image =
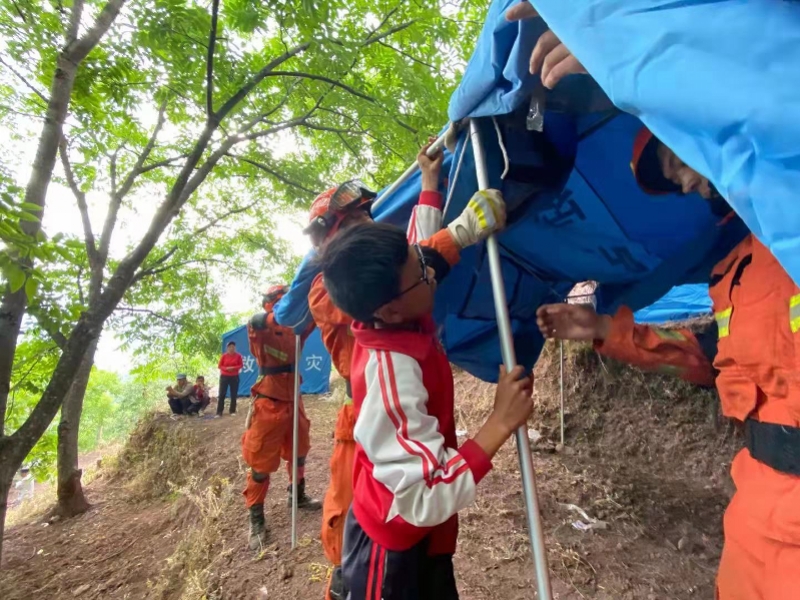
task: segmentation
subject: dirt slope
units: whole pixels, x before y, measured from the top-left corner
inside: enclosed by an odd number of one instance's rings
[[[533,448],[554,592],[559,600],[583,598],[633,599],[712,598],[714,570],[721,546],[721,515],[730,491],[725,469],[738,442],[714,421],[713,395],[657,376],[648,376],[607,363],[603,366],[587,349],[567,348],[567,447],[558,453],[557,370],[548,351],[538,367],[537,391],[538,409],[531,426],[544,436]],[[321,599],[327,567],[319,540],[319,514],[300,514],[298,550],[291,552],[285,473],[276,476],[266,505],[273,536],[271,545],[258,556],[246,549],[246,517],[240,493],[245,473],[238,451],[244,416],[174,422],[161,415],[140,426],[123,455],[87,487],[93,510],[71,521],[46,525],[33,521],[8,531],[0,583],[0,597],[10,600],[37,597],[93,599],[100,598]],[[464,600],[518,600],[535,598],[515,450],[511,443],[496,458],[494,471],[485,479],[475,505],[462,513],[462,530],[456,564],[461,595]],[[307,468],[309,491],[319,497],[324,494],[337,401],[324,398],[307,398],[307,411],[312,421],[313,445]],[[490,407],[493,387],[458,373],[459,427],[473,432]],[[573,503],[607,524],[605,529],[581,532],[571,524],[581,516],[565,507]]]

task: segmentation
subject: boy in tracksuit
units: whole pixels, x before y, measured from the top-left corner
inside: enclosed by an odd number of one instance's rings
[[[352,318],[333,305],[324,284],[321,272],[314,280],[308,298],[310,312],[336,368],[346,382],[347,399],[340,408],[334,432],[334,448],[330,462],[330,482],[324,499],[321,539],[326,556],[334,565],[326,592],[326,600],[343,600],[348,596],[341,577],[341,556],[345,519],[352,501],[352,476],[355,447],[354,435],[355,415],[350,388],[350,363],[354,340],[351,330]],[[448,230],[442,230],[442,195],[439,190],[443,152],[428,157],[427,151],[436,138],[431,138],[428,144],[422,147],[417,158],[421,175],[421,191],[418,204],[413,208],[407,234],[409,242],[420,242],[429,259],[439,265],[438,270],[444,271],[459,261],[460,247]],[[371,221],[372,192],[363,189],[360,197],[342,207],[331,201],[339,189],[353,182],[348,182],[337,188],[333,188],[319,195],[312,204],[307,231],[316,249],[321,250],[332,238],[356,224]]]
[[[367,223],[355,226],[330,241],[321,259],[325,284],[335,305],[355,319],[352,329],[355,340],[351,368],[351,380],[356,417],[355,435],[356,445],[353,478],[354,500],[346,520],[342,570],[352,600],[436,599],[449,600],[458,598],[451,559],[456,547],[458,511],[474,501],[477,484],[490,469],[492,456],[532,412],[532,382],[518,366],[510,374],[501,369],[494,410],[478,433],[459,448],[456,440],[452,372],[447,358],[435,334],[431,315],[437,276],[418,244],[409,244],[403,231],[385,224]],[[497,191],[476,195],[462,214],[447,229],[461,248],[479,241],[498,229],[504,223],[504,207]]]

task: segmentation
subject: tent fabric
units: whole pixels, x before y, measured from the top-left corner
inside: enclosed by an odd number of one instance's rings
[[[708,286],[703,284],[691,284],[676,287],[653,304],[634,313],[635,322],[650,324],[660,324],[677,321],[682,321],[704,316],[710,315],[712,311],[712,305],[708,290]]]
[[[303,347],[301,358],[301,394],[323,394],[329,392],[329,383],[331,371],[331,359],[323,344],[319,330],[315,330],[307,339]],[[258,366],[256,360],[250,352],[247,327],[243,325],[224,334],[222,340],[222,348],[224,352],[228,342],[232,341],[236,343],[237,351],[243,356],[243,368],[240,374],[239,396],[248,396],[258,377]]]
[[[797,191],[800,187],[800,69],[800,3],[788,0],[768,2],[688,0],[669,2],[661,0],[533,0],[533,4],[551,28],[582,63],[618,108],[636,116],[688,164],[709,178],[740,215],[751,231],[771,250],[794,280],[800,284],[800,211],[796,210]],[[526,74],[528,50],[536,41],[536,27],[544,27],[540,19],[519,23],[506,23],[502,15],[516,0],[493,1],[481,41],[459,90],[450,103],[450,119],[504,112],[521,100],[537,79]],[[489,59],[495,69],[485,68]]]
[[[481,131],[491,185],[502,190],[509,206],[509,226],[497,237],[518,362],[531,368],[544,345],[535,323],[535,311],[542,303],[562,301],[577,282],[598,281],[597,310],[610,313],[623,304],[636,311],[652,305],[649,318],[660,321],[677,320],[707,311],[701,298],[712,267],[746,236],[750,224],[795,276],[800,274],[799,255],[788,256],[787,233],[800,230],[800,212],[789,210],[787,189],[799,189],[797,153],[781,135],[798,140],[797,87],[773,74],[742,73],[740,81],[758,82],[761,87],[731,84],[731,71],[752,70],[783,48],[776,67],[782,77],[799,82],[800,46],[792,32],[774,30],[778,13],[790,30],[798,20],[788,3],[705,2],[689,0],[669,3],[639,0],[582,0],[566,3],[548,0],[533,2],[540,10],[598,80],[579,76],[565,79],[553,92],[542,92],[537,78],[528,74],[528,56],[544,26],[540,20],[506,23],[504,13],[515,1],[495,0],[461,83],[450,100],[450,119],[475,118]],[[438,288],[435,313],[442,340],[452,362],[485,381],[495,381],[501,358],[485,247],[466,248],[460,262]],[[698,195],[648,197],[636,185],[629,166],[633,140],[643,121],[695,167],[709,176],[748,223],[738,217],[722,222]],[[457,216],[477,188],[473,152],[466,133],[462,133],[449,167],[451,201],[445,214],[445,224]],[[406,183],[376,211],[375,217],[404,227],[419,192],[419,177]],[[545,94],[544,132],[529,132],[525,122],[532,92]],[[758,39],[756,56],[740,57],[742,40],[751,40],[753,18],[775,36]],[[291,311],[300,314],[308,302],[299,284],[309,279],[302,269],[296,280],[299,294]],[[760,202],[756,228],[746,203],[765,195],[770,183],[777,192]],[[785,224],[778,244],[765,223],[778,227],[778,216]],[[771,110],[773,83],[776,96],[787,103],[778,110]],[[609,108],[608,97],[631,115]],[[752,20],[727,22],[751,14]],[[750,126],[749,117],[761,113]]]

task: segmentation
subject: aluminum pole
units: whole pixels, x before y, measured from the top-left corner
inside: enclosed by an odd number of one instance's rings
[[[419,165],[415,159],[413,164],[409,166],[403,174],[381,194],[381,196],[374,201],[372,207],[373,211],[381,204],[405,182],[419,170]],[[431,156],[442,149],[444,145],[444,133],[430,146],[427,152],[428,156]]]
[[[564,348],[563,340],[559,340],[560,368],[560,441],[563,447],[565,443],[564,411],[564,367],[563,346]]]
[[[298,455],[299,418],[300,396],[300,364],[302,348],[301,340],[301,336],[296,334],[294,376],[294,397],[293,420],[292,457],[293,462],[292,467],[292,496],[291,519],[291,548],[294,549],[297,545],[297,517],[298,495]]]
[[[515,432],[530,540],[535,570],[538,595],[538,600],[552,600],[552,594],[535,482],[535,475],[526,426],[522,426]],[[487,251],[502,354],[506,370],[510,371],[517,365],[501,268],[499,249],[495,236],[490,236],[487,240]],[[474,156],[479,189],[486,189],[490,188],[484,150],[478,123],[474,120],[470,120],[470,133]]]

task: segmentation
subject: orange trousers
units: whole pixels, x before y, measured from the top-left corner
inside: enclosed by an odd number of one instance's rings
[[[335,444],[330,462],[331,478],[323,503],[323,519],[321,537],[324,552],[329,561],[337,566],[341,564],[341,556],[343,540],[344,522],[351,503],[353,494],[352,483],[353,462],[355,451],[354,431],[355,423],[354,405],[350,402],[342,406],[338,414],[334,435]]]
[[[288,462],[287,466],[291,479],[291,470],[293,435],[293,404],[289,402],[279,402],[263,397],[253,400],[248,418],[249,424],[242,437],[242,455],[246,464],[251,468],[243,494],[248,508],[264,502],[269,486],[269,475],[277,471],[282,459]],[[310,449],[310,422],[305,413],[301,398],[300,403],[298,444],[298,478],[303,479],[304,460]]]
[[[753,459],[747,449],[742,449],[734,460],[731,471],[737,490],[724,516],[725,541],[717,579],[717,600],[800,600],[800,477],[780,473]]]

